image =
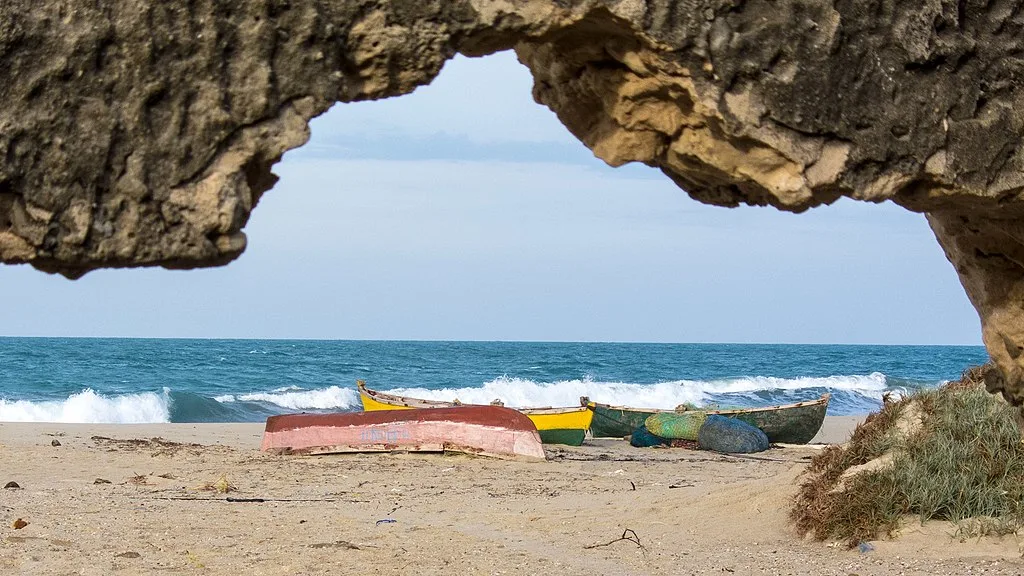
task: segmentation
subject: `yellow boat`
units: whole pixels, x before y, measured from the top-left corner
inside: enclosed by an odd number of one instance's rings
[[[538,430],[543,443],[554,444],[581,445],[595,413],[586,406],[574,407],[523,408],[517,410],[530,418]],[[364,411],[397,410],[421,408],[442,408],[462,405],[459,401],[450,402],[412,398],[384,393],[367,388],[364,381],[358,380],[357,385],[363,405]]]

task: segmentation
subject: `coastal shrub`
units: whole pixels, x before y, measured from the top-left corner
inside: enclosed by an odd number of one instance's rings
[[[1015,409],[983,389],[984,367],[966,371],[960,381],[884,404],[882,409],[857,427],[848,445],[828,447],[812,460],[793,503],[791,517],[800,533],[819,539],[839,539],[852,546],[883,534],[892,535],[906,515],[915,515],[921,520],[948,520],[958,523],[961,535],[1002,534],[1016,532],[1024,523],[1024,451]],[[867,464],[863,471],[843,478],[845,470]]]

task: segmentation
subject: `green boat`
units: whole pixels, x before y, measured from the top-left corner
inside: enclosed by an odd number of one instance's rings
[[[772,443],[806,444],[817,434],[822,424],[831,394],[825,393],[818,400],[758,408],[701,411],[707,414],[715,414],[735,418],[757,427],[764,431]],[[621,437],[629,436],[653,414],[679,412],[686,410],[670,410],[635,408],[615,406],[593,402],[584,396],[580,402],[593,410],[594,414],[590,430],[594,437]]]

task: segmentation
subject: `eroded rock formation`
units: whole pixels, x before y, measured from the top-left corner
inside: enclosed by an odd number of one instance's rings
[[[636,161],[657,167],[693,197],[717,205],[760,204],[797,212],[844,197],[875,202],[889,200],[926,215],[982,318],[985,343],[1004,374],[988,383],[1018,404],[1024,402],[1024,231],[1021,75],[1024,71],[1024,0],[925,0],[916,4],[891,0],[648,0],[198,0],[81,2],[6,0],[0,14],[0,258],[75,277],[93,268],[152,265],[190,267],[224,264],[246,247],[242,229],[261,195],[275,183],[271,165],[308,138],[307,121],[336,103],[401,95],[431,81],[453,54],[481,55],[512,48],[535,75],[534,95],[598,156],[613,165]]]

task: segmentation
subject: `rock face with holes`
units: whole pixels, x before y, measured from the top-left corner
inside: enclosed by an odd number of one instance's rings
[[[76,277],[93,268],[137,266],[195,267],[223,264],[240,255],[246,243],[242,229],[261,195],[276,182],[270,168],[284,152],[306,142],[308,121],[335,103],[402,95],[434,79],[445,61],[458,52],[473,56],[513,48],[535,77],[534,98],[555,111],[568,129],[610,165],[639,161],[658,168],[695,199],[724,206],[759,204],[797,212],[844,197],[875,202],[890,200],[926,216],[981,315],[986,346],[1002,370],[988,384],[1018,404],[1024,402],[1024,166],[1021,76],[1024,72],[1024,0],[925,0],[913,4],[888,0],[646,0],[198,0],[78,2],[7,0],[0,10],[0,260]]]

